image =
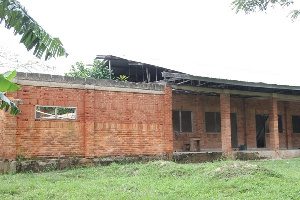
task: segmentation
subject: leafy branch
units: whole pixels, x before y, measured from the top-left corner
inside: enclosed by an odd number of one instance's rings
[[[25,9],[18,1],[14,0],[0,0],[0,23],[5,22],[5,27],[8,29],[14,28],[14,34],[16,35],[18,34],[22,36],[20,43],[23,43],[28,51],[34,49],[33,53],[36,57],[41,58],[45,53],[45,61],[53,57],[66,56],[68,55],[61,42],[59,38],[55,38],[50,35],[32,18],[28,15]]]
[[[274,8],[277,4],[278,5],[281,7],[287,7],[294,3],[294,1],[292,0],[234,0],[231,4],[233,10],[237,13],[244,10],[245,14],[249,14],[258,11],[265,11],[270,7]],[[300,12],[300,10],[292,10],[289,14],[293,22],[299,16]]]
[[[21,113],[21,112],[15,103],[14,103],[9,99],[6,97],[5,92],[13,92],[17,90],[21,89],[18,85],[10,81],[16,76],[17,72],[16,71],[12,71],[4,74],[0,74],[0,99],[2,100],[1,102],[0,109],[5,111],[6,113],[11,106],[10,114],[15,115]]]

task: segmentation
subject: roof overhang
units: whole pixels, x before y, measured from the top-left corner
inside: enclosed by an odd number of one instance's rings
[[[264,98],[273,97],[279,99],[277,100],[286,101],[300,101],[300,96],[298,95],[289,95],[273,93],[256,92],[252,91],[233,90],[227,89],[220,89],[210,88],[200,87],[185,85],[168,84],[175,92],[180,93],[194,93],[208,95],[214,96],[223,93],[229,94],[234,97],[251,98],[259,98],[263,97]],[[181,91],[186,91],[184,92],[179,92]]]
[[[186,74],[176,73],[163,72],[163,76],[168,83],[169,86],[173,88],[174,92],[185,93],[195,93],[207,95],[217,95],[221,93],[227,93],[233,96],[246,98],[261,97],[275,97],[281,100],[285,100],[300,101],[300,87],[295,86],[279,85],[274,84],[258,83],[241,81],[221,79],[211,78],[198,76],[194,76]]]

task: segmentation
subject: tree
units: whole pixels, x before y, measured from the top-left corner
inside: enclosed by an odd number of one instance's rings
[[[243,11],[247,14],[257,11],[266,11],[269,7],[273,7],[273,8],[277,5],[281,6],[282,7],[287,7],[294,3],[294,1],[292,0],[234,0],[231,5],[232,5],[232,8],[235,9],[236,13]],[[289,14],[292,20],[294,20],[299,16],[300,12],[300,10],[291,10]]]
[[[110,79],[113,74],[113,72],[110,73],[110,72],[107,66],[105,64],[107,63],[104,61],[100,61],[95,59],[91,68],[85,67],[85,65],[81,62],[76,62],[76,66],[72,65],[71,69],[69,73],[65,73],[66,76],[78,77],[82,78],[86,78],[105,79]]]
[[[90,76],[89,70],[85,68],[85,65],[81,62],[76,62],[76,64],[71,66],[71,69],[69,73],[65,73],[65,76],[70,76],[74,77],[87,78]]]

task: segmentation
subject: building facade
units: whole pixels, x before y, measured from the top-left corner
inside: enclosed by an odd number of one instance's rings
[[[145,155],[170,155],[176,152],[197,152],[220,151],[227,153],[240,150],[268,150],[277,152],[281,150],[300,148],[300,87],[275,85],[226,80],[192,76],[173,72],[166,72],[161,75],[151,76],[147,73],[148,81],[138,82],[125,82],[110,80],[99,80],[30,73],[19,73],[14,80],[23,89],[7,94],[9,98],[22,101],[19,107],[22,113],[16,117],[0,111],[0,158],[5,159],[14,159],[18,157],[33,158],[46,157],[87,157]],[[145,72],[155,72],[165,70],[150,66]],[[136,70],[136,76],[142,76],[144,72]]]

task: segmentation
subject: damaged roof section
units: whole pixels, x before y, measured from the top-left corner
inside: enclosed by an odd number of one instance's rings
[[[189,74],[178,73],[162,72],[165,81],[168,82],[168,85],[175,89],[175,92],[183,93],[203,93],[207,95],[216,95],[223,92],[229,93],[233,96],[242,97],[246,98],[255,96],[259,97],[263,96],[267,97],[271,94],[300,96],[300,87],[296,86],[281,85],[261,83],[248,82],[242,81],[222,79],[212,78],[197,76],[187,75]]]
[[[166,72],[179,73],[179,72],[165,68],[145,63],[135,61],[126,59],[123,58],[110,55],[97,55],[96,58],[97,59],[101,60],[106,61],[106,65],[111,69],[114,74],[115,77],[119,77],[121,75],[125,75],[129,77],[127,81],[134,82],[156,82],[164,80],[164,77],[162,76],[162,72]]]
[[[181,72],[149,64],[126,59],[110,55],[99,55],[95,58],[106,61],[106,64],[113,72],[116,78],[121,75],[125,75],[129,77],[128,82],[166,82],[171,88],[172,86],[174,92],[179,93],[187,93],[209,95],[219,95],[219,93],[225,92],[229,93],[233,96],[245,98],[260,97],[267,97],[275,94],[287,96],[296,96],[300,97],[300,86],[294,86],[271,84],[223,79],[189,75]]]

